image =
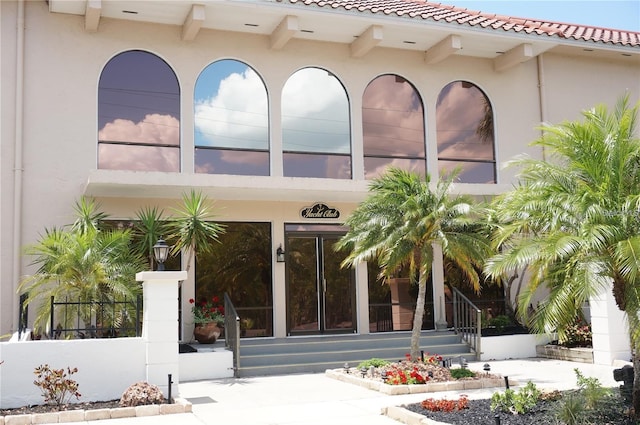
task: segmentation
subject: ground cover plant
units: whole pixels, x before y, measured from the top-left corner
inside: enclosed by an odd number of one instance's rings
[[[464,366],[456,367],[449,367],[451,359],[444,360],[442,356],[435,354],[424,353],[418,360],[412,360],[410,354],[406,354],[406,358],[395,362],[374,358],[359,363],[355,369],[347,367],[343,370],[347,373],[361,374],[363,378],[376,380],[391,385],[406,385],[425,384],[431,382],[445,382],[465,379],[498,378],[500,376],[471,371]]]
[[[421,414],[433,420],[450,424],[476,424],[527,425],[531,424],[550,425],[630,425],[638,423],[629,415],[630,410],[619,390],[603,387],[596,378],[585,377],[575,368],[578,389],[564,392],[554,391],[541,391],[531,381],[517,391],[508,389],[494,393],[491,399],[475,400],[468,400],[466,395],[462,395],[457,399],[436,400],[429,398],[421,402],[404,406],[408,410]]]

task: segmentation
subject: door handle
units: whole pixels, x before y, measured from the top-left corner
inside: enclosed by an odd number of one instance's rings
[[[327,283],[325,278],[323,278],[323,292],[326,293],[327,289]]]

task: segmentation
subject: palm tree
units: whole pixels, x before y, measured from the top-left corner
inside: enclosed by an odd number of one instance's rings
[[[431,190],[429,174],[423,180],[419,175],[396,168],[389,168],[385,174],[370,183],[370,195],[356,209],[346,221],[350,231],[337,243],[337,249],[350,251],[342,266],[355,266],[358,262],[377,259],[381,276],[389,278],[402,268],[407,267],[413,283],[419,285],[411,339],[411,357],[416,360],[419,356],[419,343],[424,313],[427,281],[431,274],[435,245],[439,245],[444,256],[456,264],[476,290],[480,290],[480,278],[476,269],[488,255],[489,249],[487,239],[478,232],[477,224],[472,213],[472,204],[469,198],[462,196],[450,196],[449,191],[456,174],[449,175],[437,183],[435,190]]]
[[[52,306],[48,301],[52,296],[56,299],[63,299],[67,298],[84,303],[96,301],[111,301],[135,298],[141,289],[135,279],[135,273],[139,271],[144,263],[141,257],[131,251],[132,236],[129,230],[101,230],[98,222],[108,216],[98,211],[98,205],[92,200],[82,198],[76,205],[77,220],[67,229],[63,228],[46,229],[38,243],[27,248],[26,253],[35,256],[34,265],[39,265],[35,274],[25,277],[20,284],[20,290],[29,293],[25,302],[29,304],[37,300],[39,304],[34,324],[37,331],[44,328],[50,316]],[[79,307],[78,314],[87,327],[91,324],[92,317],[96,311],[96,304]]]
[[[513,164],[523,167],[520,185],[512,191],[497,198],[494,204],[498,224],[494,239],[496,246],[503,252],[486,262],[485,271],[489,276],[499,278],[527,266],[530,280],[519,301],[519,311],[536,331],[557,330],[562,338],[566,328],[576,320],[583,304],[593,296],[611,288],[616,302],[627,318],[633,350],[635,377],[633,394],[635,413],[640,416],[640,318],[640,142],[634,135],[639,104],[632,108],[626,95],[611,113],[604,104],[583,112],[584,120],[543,127],[543,136],[533,144],[542,147],[547,155],[547,161],[523,157],[514,160]],[[536,290],[546,285],[550,294],[532,313],[527,314]]]
[[[133,224],[136,241],[136,246],[141,254],[145,256],[148,260],[150,270],[153,270],[154,262],[154,258],[153,247],[159,239],[162,239],[167,231],[166,224],[163,220],[163,210],[159,209],[155,206],[146,206],[136,212],[136,220]]]
[[[200,192],[192,190],[188,193],[183,194],[182,203],[180,207],[173,209],[175,215],[169,218],[167,222],[168,238],[175,242],[171,252],[175,255],[185,249],[188,253],[185,270],[188,272],[194,255],[210,252],[214,243],[218,242],[218,236],[225,231],[223,225],[212,220],[214,216],[212,211],[212,207],[209,203],[207,197]]]

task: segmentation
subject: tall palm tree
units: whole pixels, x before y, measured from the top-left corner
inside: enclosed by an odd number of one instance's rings
[[[377,260],[381,276],[388,278],[403,267],[408,267],[412,283],[419,285],[411,339],[411,357],[416,360],[419,356],[419,342],[423,320],[427,281],[431,273],[435,245],[439,245],[444,256],[454,262],[469,280],[476,290],[480,290],[480,279],[476,267],[481,267],[483,259],[487,257],[490,249],[487,239],[479,232],[472,211],[472,202],[468,197],[450,195],[450,190],[455,174],[450,175],[438,182],[434,190],[430,189],[430,175],[425,176],[424,181],[419,175],[396,168],[389,168],[385,174],[370,183],[370,195],[356,209],[346,221],[349,231],[337,244],[337,249],[350,251],[342,266],[353,266],[362,261]]]
[[[615,301],[627,318],[634,355],[635,380],[633,393],[635,412],[640,415],[640,318],[640,144],[635,131],[639,104],[630,108],[628,96],[621,98],[611,113],[604,104],[583,112],[584,120],[543,127],[543,136],[533,144],[542,147],[548,156],[546,161],[523,157],[514,160],[513,164],[523,167],[520,185],[511,192],[498,197],[494,204],[498,224],[494,242],[503,252],[486,262],[485,271],[489,276],[498,278],[526,266],[530,277],[528,286],[521,295],[519,311],[536,331],[557,330],[562,338],[566,328],[575,321],[585,301],[604,290],[612,288]],[[541,285],[548,287],[549,295],[532,313],[527,315],[534,294]]]

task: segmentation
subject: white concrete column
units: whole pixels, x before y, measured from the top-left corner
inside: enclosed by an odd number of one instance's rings
[[[433,297],[434,309],[434,321],[436,329],[447,329],[445,301],[444,280],[444,270],[442,248],[438,245],[434,245],[434,256],[432,266]]]
[[[360,262],[356,267],[355,273],[356,285],[356,307],[358,324],[357,322],[357,329],[360,334],[370,334],[370,328],[369,306],[368,289],[368,277],[367,262]]]
[[[590,307],[591,323],[593,338],[593,358],[595,364],[612,365],[614,360],[620,360],[629,361],[631,358],[628,323],[623,312],[618,309],[610,287],[590,299]]]
[[[179,368],[178,345],[178,282],[187,278],[187,271],[164,271],[156,272],[148,271],[136,273],[136,281],[143,281],[143,323],[142,336],[146,344],[146,381],[159,387],[167,398],[168,394],[168,374],[172,374],[172,396],[178,396]]]

